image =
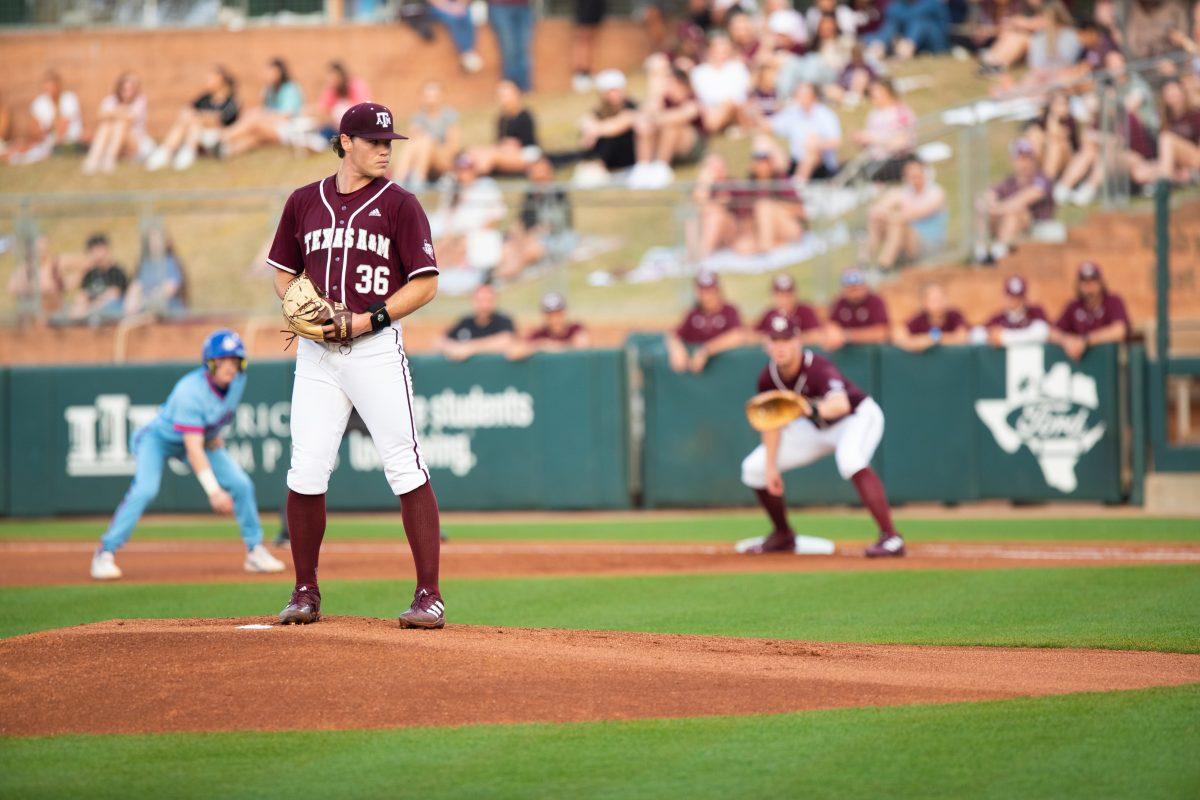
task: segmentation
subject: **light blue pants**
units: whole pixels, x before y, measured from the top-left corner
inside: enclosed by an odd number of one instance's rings
[[[183,445],[165,441],[150,429],[142,429],[133,438],[132,445],[136,461],[136,469],[133,482],[116,510],[108,529],[101,539],[101,549],[114,553],[128,541],[139,519],[159,492],[164,465],[168,457],[185,459]],[[206,451],[213,473],[221,487],[230,494],[242,538],[248,551],[262,542],[262,528],[259,520],[253,483],[244,470],[222,448]]]
[[[513,81],[524,93],[531,89],[531,75],[532,69],[530,52],[533,26],[533,12],[528,3],[517,5],[490,3],[489,8],[489,21],[495,32],[501,53],[503,78]]]

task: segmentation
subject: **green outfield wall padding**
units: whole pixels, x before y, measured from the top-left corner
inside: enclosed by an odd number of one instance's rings
[[[9,479],[11,459],[8,446],[9,428],[11,421],[11,416],[9,412],[9,378],[7,368],[0,368],[0,516],[8,514],[10,503],[10,484]]]
[[[441,506],[448,509],[534,508],[619,508],[629,506],[628,409],[624,353],[616,349],[539,355],[517,363],[492,355],[454,364],[437,357],[412,357],[415,421]],[[129,484],[134,465],[126,443],[134,430],[150,418],[189,364],[134,366],[14,368],[9,372],[7,418],[11,434],[4,451],[7,463],[22,466],[8,471],[9,514],[108,513],[116,506]],[[277,508],[285,496],[290,444],[289,417],[293,361],[251,363],[247,390],[227,435],[231,452],[254,479],[260,507]],[[397,509],[397,502],[385,480],[376,451],[365,429],[352,417],[330,485],[328,500],[330,508]],[[202,490],[181,464],[166,471],[155,511],[207,510]]]

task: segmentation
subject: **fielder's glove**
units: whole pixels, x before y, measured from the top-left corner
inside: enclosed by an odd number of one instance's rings
[[[351,313],[343,304],[332,302],[321,293],[306,274],[301,274],[289,283],[282,299],[282,312],[291,334],[288,345],[298,336],[317,341],[331,341],[347,345],[351,339]],[[322,327],[332,321],[336,330],[327,338]]]
[[[747,402],[745,411],[748,421],[755,430],[762,432],[776,430],[785,426],[798,418],[812,416],[813,410],[808,400],[795,392],[782,390],[771,390],[756,395]]]

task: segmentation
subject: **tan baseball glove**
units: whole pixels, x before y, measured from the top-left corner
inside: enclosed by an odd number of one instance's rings
[[[351,336],[351,313],[340,303],[333,302],[321,293],[306,274],[301,274],[289,283],[282,299],[282,313],[292,335],[288,345],[297,335],[315,341],[331,341],[343,344],[349,343]],[[327,338],[322,326],[331,322],[335,324],[335,331]]]
[[[756,430],[762,432],[776,430],[801,417],[809,416],[812,412],[810,403],[806,398],[792,391],[778,390],[771,390],[756,395],[746,403],[746,416],[751,426]]]

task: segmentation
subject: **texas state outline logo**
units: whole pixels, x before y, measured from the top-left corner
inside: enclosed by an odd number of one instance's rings
[[[1006,350],[1006,396],[1002,399],[982,399],[975,402],[976,412],[1004,452],[1014,455],[1023,445],[1034,455],[1049,486],[1068,494],[1076,490],[1078,483],[1075,469],[1080,458],[1095,447],[1106,433],[1106,424],[1096,418],[1099,404],[1096,382],[1091,376],[1073,371],[1069,362],[1059,362],[1047,371],[1045,367],[1045,348],[1041,345],[1018,345]]]

